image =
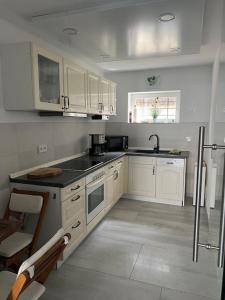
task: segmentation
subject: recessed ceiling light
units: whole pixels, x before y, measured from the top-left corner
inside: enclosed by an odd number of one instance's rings
[[[78,34],[78,30],[76,28],[70,27],[65,28],[63,29],[63,33],[64,33],[71,36],[76,35]]]
[[[159,16],[159,20],[162,22],[167,22],[171,21],[175,19],[175,15],[171,13],[164,13]]]

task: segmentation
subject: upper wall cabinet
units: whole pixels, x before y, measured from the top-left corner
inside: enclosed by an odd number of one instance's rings
[[[103,78],[101,78],[100,83],[100,103],[103,115],[104,114],[109,115],[110,113],[110,82],[107,80]]]
[[[62,110],[63,82],[63,59],[60,57],[29,42],[7,45],[2,47],[2,52],[3,84],[5,108],[11,110],[51,110],[55,111]]]
[[[116,84],[104,78],[101,78],[95,74],[89,72],[88,77],[88,105],[89,107],[88,112],[92,114],[114,115],[116,114]]]
[[[100,103],[100,79],[97,75],[92,73],[88,73],[88,112],[92,114],[101,114],[102,112],[102,107]]]
[[[79,112],[83,113],[88,112],[87,91],[87,71],[81,67],[70,62],[66,61],[64,61],[64,82],[65,104],[66,108],[67,106],[67,111],[72,112]]]
[[[47,50],[40,48],[36,45],[32,45],[33,71],[33,80],[34,90],[35,108],[39,110],[62,110],[63,88],[63,61],[62,57],[55,54]]]
[[[63,111],[96,114],[104,114],[106,115],[115,114],[115,84],[94,74],[71,62],[61,56],[42,48],[31,42],[20,43],[1,46],[4,99],[4,105],[7,110],[19,110],[30,111],[34,110],[55,111]]]
[[[116,91],[117,87],[116,83],[112,82],[110,82],[109,88],[110,92],[109,99],[110,103],[109,101],[109,110],[111,115],[116,115]]]

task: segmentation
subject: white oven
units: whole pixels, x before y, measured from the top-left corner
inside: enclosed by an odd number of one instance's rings
[[[91,174],[86,177],[86,212],[87,224],[89,224],[104,208],[105,195],[104,192],[105,174],[104,169],[101,169]]]

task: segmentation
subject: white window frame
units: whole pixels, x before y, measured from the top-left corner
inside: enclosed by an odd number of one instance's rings
[[[176,97],[176,118],[175,122],[155,122],[157,123],[151,122],[141,122],[137,124],[175,124],[180,122],[180,106],[181,94],[181,90],[169,90],[167,91],[156,91],[138,92],[129,92],[128,95],[128,124],[129,122],[129,115],[130,111],[129,109],[131,106],[131,101],[132,103],[134,99],[138,94],[139,96],[142,94],[151,94],[151,97],[158,98],[156,97],[167,96],[172,96]],[[137,122],[133,122],[131,123],[135,123]]]

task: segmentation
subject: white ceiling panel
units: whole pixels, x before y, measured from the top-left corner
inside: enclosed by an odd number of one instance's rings
[[[107,7],[123,6],[131,3],[136,3],[138,1],[130,0],[72,0],[0,0],[0,5],[2,4],[6,6],[7,8],[24,17],[28,17],[62,12],[69,11],[78,11],[94,9],[102,7],[108,8]],[[161,0],[144,0],[146,2],[159,1],[163,1]],[[138,2],[143,2],[143,0],[140,0]]]
[[[35,21],[35,24],[44,30],[49,32],[62,41],[80,49],[86,55],[98,63],[105,61],[116,61],[145,58],[157,56],[182,55],[199,53],[202,40],[203,21],[205,2],[204,0],[169,0],[167,1],[155,1],[145,4],[133,6],[122,7],[114,9],[88,12],[80,14],[65,14],[47,18],[41,18]],[[160,22],[159,17],[161,14],[169,12],[175,15],[175,20],[168,22]],[[62,30],[67,27],[71,27],[78,30],[78,35],[71,37],[66,36]]]

